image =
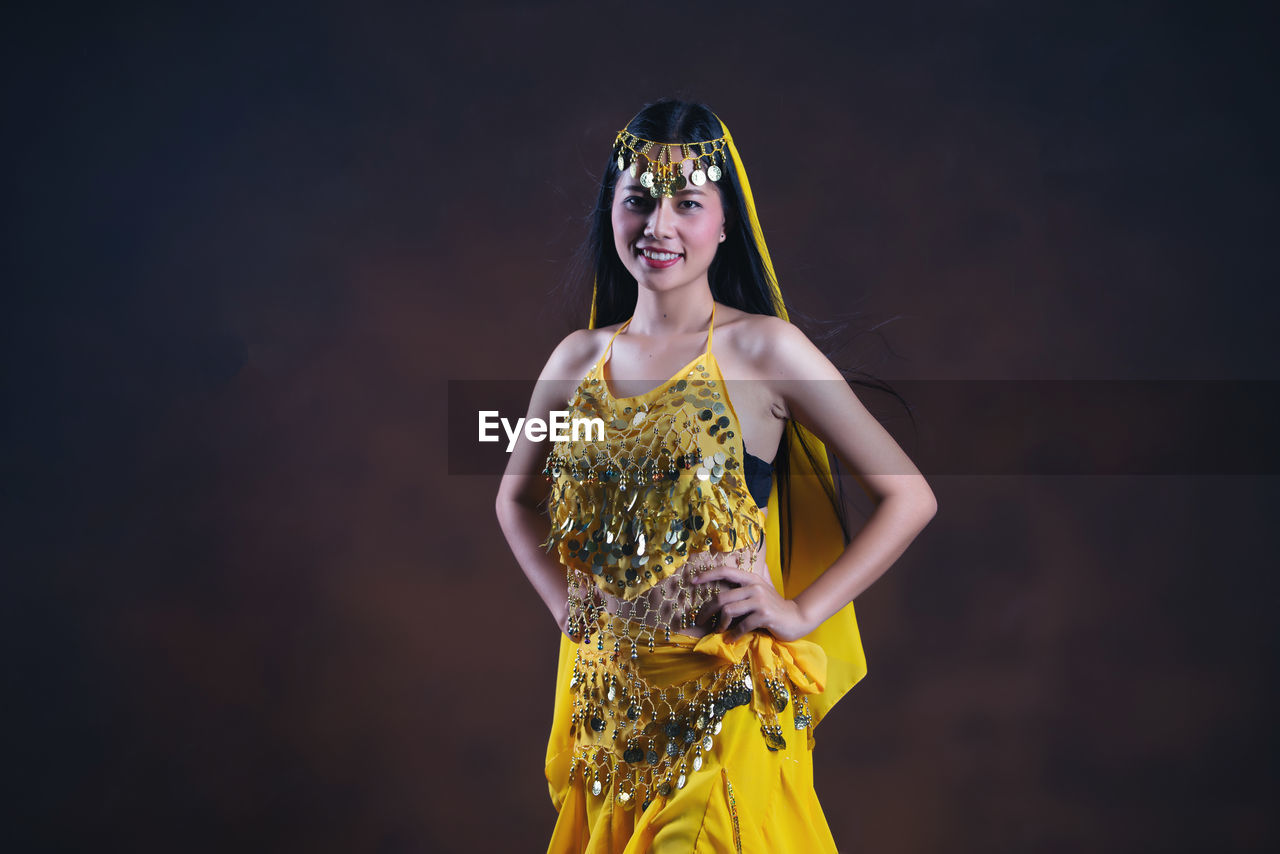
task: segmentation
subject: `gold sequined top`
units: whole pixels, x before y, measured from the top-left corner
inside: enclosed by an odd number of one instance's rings
[[[764,514],[750,494],[743,473],[744,448],[739,423],[712,350],[714,306],[705,351],[657,388],[636,397],[616,398],[611,394],[603,371],[615,339],[632,321],[624,322],[576,390],[569,409],[569,420],[598,418],[604,423],[603,438],[580,429],[577,439],[555,444],[543,473],[553,480],[549,500],[551,532],[543,547],[554,548],[572,580],[586,581],[614,606],[607,609],[646,623],[644,613],[670,597],[652,595],[665,580],[679,586],[680,571],[693,555],[738,553],[738,564],[753,565],[763,543]],[[646,620],[652,625],[663,625],[662,618]]]
[[[735,640],[699,618],[701,607],[715,595],[719,583],[693,584],[696,574],[726,562],[768,576],[764,552],[765,513],[751,496],[744,477],[741,430],[712,349],[714,307],[705,351],[659,387],[637,397],[615,398],[608,387],[603,370],[621,326],[570,400],[570,419],[601,418],[604,435],[585,434],[553,446],[544,473],[552,482],[549,499],[551,531],[543,546],[556,551],[568,578],[568,633],[575,642],[571,662],[562,663],[558,710],[550,748],[549,780],[569,782],[578,775],[592,797],[612,797],[625,808],[670,796],[702,769],[728,714],[745,726],[752,714],[762,736],[761,750],[786,750],[786,731],[808,731],[814,721],[806,697],[821,692],[827,664],[820,648],[806,641],[782,642],[766,632],[751,632]]]

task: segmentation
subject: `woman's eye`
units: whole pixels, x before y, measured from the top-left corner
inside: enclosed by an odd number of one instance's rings
[[[642,208],[646,207],[650,204],[650,200],[637,195],[638,196],[630,196],[624,199],[623,205],[629,208]]]
[[[680,203],[684,206],[687,206],[686,209],[691,209],[700,208],[701,206],[698,202],[691,200],[684,200]]]

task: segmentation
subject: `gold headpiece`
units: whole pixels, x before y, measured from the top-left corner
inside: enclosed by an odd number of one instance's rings
[[[624,129],[616,135],[614,149],[619,171],[628,171],[632,177],[639,177],[641,184],[648,189],[653,197],[665,196],[669,198],[687,186],[687,181],[699,187],[709,180],[714,182],[720,179],[728,145],[728,135],[704,142],[661,143],[641,138]]]

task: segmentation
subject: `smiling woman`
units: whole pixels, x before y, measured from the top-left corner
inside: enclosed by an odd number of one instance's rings
[[[549,848],[551,852],[836,851],[812,783],[812,728],[867,670],[852,602],[897,559],[937,510],[933,494],[918,471],[823,354],[787,318],[744,171],[729,129],[704,105],[665,100],[646,108],[618,133],[602,182],[587,244],[595,275],[590,327],[570,334],[551,354],[529,407],[530,419],[569,405],[569,417],[601,419],[605,435],[558,443],[518,438],[496,500],[497,514],[514,555],[562,631],[554,716],[545,772],[559,817]],[[878,506],[858,536],[851,541],[833,485],[826,443],[870,491]]]
[[[662,146],[658,153],[658,162],[669,167],[684,183],[670,195],[652,195],[653,187],[645,187],[638,178],[624,175],[615,192],[611,215],[615,247],[627,270],[643,286],[659,290],[677,289],[706,274],[720,244],[727,239],[725,213],[718,190],[708,187],[704,178],[701,186],[683,179],[697,172],[694,149],[681,146]]]

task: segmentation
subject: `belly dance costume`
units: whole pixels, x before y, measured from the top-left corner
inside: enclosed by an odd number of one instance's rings
[[[853,669],[836,667],[837,694],[824,698],[829,657],[813,638],[784,643],[761,629],[735,641],[699,622],[699,610],[715,593],[716,584],[693,585],[694,575],[725,563],[769,575],[776,588],[792,596],[780,577],[775,544],[766,558],[766,534],[776,539],[776,499],[768,464],[745,453],[739,423],[712,350],[714,307],[705,352],[661,386],[641,396],[618,399],[610,393],[603,370],[621,326],[570,402],[570,418],[602,419],[605,434],[556,443],[547,461],[551,531],[544,545],[557,554],[568,576],[569,638],[562,638],[555,716],[548,750],[547,779],[559,814],[550,852],[836,851],[812,785],[812,729],[821,715],[865,670],[859,644]],[[760,504],[771,501],[768,522]]]

